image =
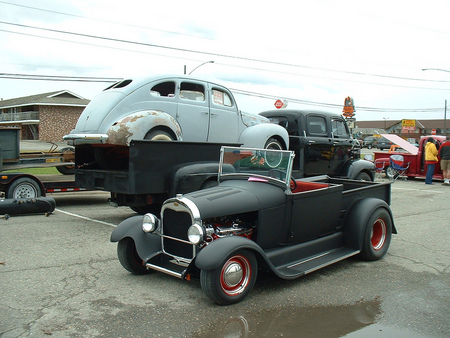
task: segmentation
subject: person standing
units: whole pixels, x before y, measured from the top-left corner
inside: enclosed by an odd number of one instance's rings
[[[425,184],[433,184],[432,181],[434,173],[436,163],[438,163],[438,151],[434,143],[434,139],[431,137],[429,137],[426,144],[425,149],[425,164],[427,164],[427,171],[426,175]]]
[[[443,173],[444,182],[443,185],[450,185],[450,140],[447,140],[447,141],[443,143],[439,149],[438,154],[438,155],[440,159],[440,163],[441,169]]]

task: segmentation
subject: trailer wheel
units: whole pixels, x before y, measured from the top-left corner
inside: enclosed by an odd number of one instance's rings
[[[251,291],[255,283],[257,275],[257,261],[254,253],[248,250],[241,250],[230,255],[222,266],[212,270],[201,270],[200,277],[201,286],[204,292],[215,302],[220,305],[227,305],[237,303],[243,300]]]
[[[73,165],[68,165],[64,166],[57,166],[56,168],[58,171],[59,172],[64,175],[73,175],[75,172],[75,166]],[[60,150],[61,153],[74,153],[74,147],[65,147]]]
[[[42,194],[41,188],[36,181],[30,178],[24,177],[20,177],[12,182],[8,188],[7,191],[6,197],[15,199],[20,198],[33,198],[40,197]]]
[[[150,270],[145,267],[142,260],[139,256],[137,252],[134,240],[132,238],[126,237],[118,242],[117,252],[119,261],[125,269],[133,274],[137,275],[141,275],[148,274],[154,272],[154,270]]]
[[[362,249],[360,255],[361,258],[372,261],[381,259],[387,253],[390,243],[392,235],[392,220],[390,215],[386,209],[379,207],[373,211],[365,227]]]

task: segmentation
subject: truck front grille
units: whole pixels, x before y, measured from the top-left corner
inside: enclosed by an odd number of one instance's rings
[[[165,209],[163,215],[163,219],[162,234],[164,235],[183,240],[188,241],[187,233],[188,229],[192,224],[192,219],[190,213],[183,211],[176,211],[169,209]],[[168,254],[183,258],[192,259],[193,257],[193,245],[184,243],[169,238],[163,237],[163,250]]]

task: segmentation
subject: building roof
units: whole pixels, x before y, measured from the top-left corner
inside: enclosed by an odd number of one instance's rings
[[[60,90],[62,91],[57,91],[34,95],[10,99],[0,101],[0,109],[10,108],[23,106],[36,105],[44,105],[75,106],[79,106],[84,107],[91,101],[67,90]]]

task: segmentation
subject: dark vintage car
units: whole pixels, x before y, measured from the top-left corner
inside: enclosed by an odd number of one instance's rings
[[[394,143],[386,138],[384,137],[382,137],[378,139],[376,147],[381,150],[390,149],[391,146],[395,144]]]
[[[112,232],[111,241],[118,242],[118,258],[124,268],[134,274],[143,274],[158,271],[183,279],[200,278],[201,288],[215,302],[222,305],[236,303],[248,295],[254,285],[259,269],[271,271],[280,278],[293,279],[354,255],[358,255],[364,260],[378,260],[385,255],[390,244],[392,233],[396,233],[390,208],[390,183],[381,183],[333,178],[326,176],[294,180],[291,175],[294,155],[291,151],[222,147],[218,186],[170,198],[163,203],[160,217],[150,214],[132,217],[125,220]]]
[[[283,126],[289,133],[289,149],[295,152],[295,157],[293,169],[293,175],[297,178],[324,175],[335,177],[369,181],[374,181],[376,168],[372,162],[360,159],[361,144],[352,137],[345,119],[340,114],[323,111],[288,109],[280,109],[258,113],[267,118],[273,123]]]

